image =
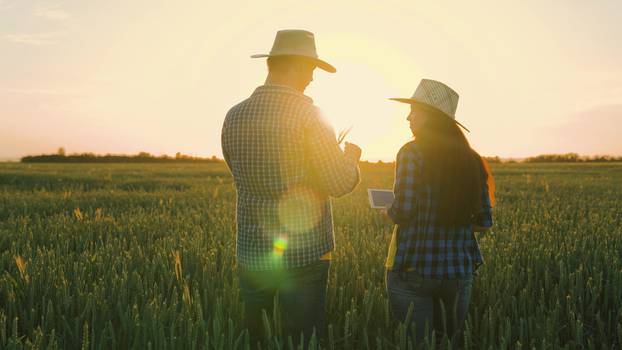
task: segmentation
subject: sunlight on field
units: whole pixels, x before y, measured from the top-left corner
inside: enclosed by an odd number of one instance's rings
[[[242,326],[243,307],[240,301],[235,256],[235,191],[229,174],[223,164],[151,165],[102,165],[0,164],[0,262],[4,271],[0,276],[0,348],[59,348],[248,349],[248,340]],[[622,164],[502,164],[493,166],[497,190],[497,204],[493,231],[478,237],[485,261],[476,278],[465,336],[457,345],[477,349],[522,348],[619,348],[622,343],[622,207],[618,204],[622,194]],[[403,328],[391,320],[385,291],[383,267],[392,226],[368,205],[366,188],[390,188],[393,180],[393,166],[361,164],[362,182],[353,194],[333,201],[336,247],[333,254],[327,290],[328,339],[322,339],[322,348],[347,349],[409,349]],[[289,195],[283,203],[284,219],[297,210],[313,210],[313,199],[303,192]],[[287,251],[288,236],[275,236],[271,254],[277,257]],[[277,349],[279,321],[270,317],[267,323]]]

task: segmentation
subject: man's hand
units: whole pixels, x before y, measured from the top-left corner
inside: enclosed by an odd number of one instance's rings
[[[358,162],[360,160],[361,154],[361,148],[354,144],[353,143],[345,142],[345,144],[344,153],[345,157],[352,159]]]

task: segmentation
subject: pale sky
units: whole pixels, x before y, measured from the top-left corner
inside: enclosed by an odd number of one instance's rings
[[[58,147],[65,147],[68,152],[174,154],[178,152],[200,156],[220,155],[220,129],[227,109],[250,95],[266,78],[265,60],[248,58],[252,54],[269,52],[277,29],[305,29],[315,33],[319,55],[338,69],[335,75],[316,69],[315,78],[307,91],[337,131],[354,125],[348,139],[362,147],[364,160],[393,160],[398,149],[410,136],[406,120],[409,106],[386,100],[390,97],[410,97],[422,77],[443,81],[461,94],[456,118],[472,130],[467,139],[481,154],[520,158],[543,153],[622,154],[622,1],[516,1],[511,5],[496,1],[244,1],[162,1],[158,0],[54,1],[0,0],[0,159],[16,158],[29,154],[54,153]]]

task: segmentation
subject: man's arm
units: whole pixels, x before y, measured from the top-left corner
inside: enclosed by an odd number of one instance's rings
[[[357,146],[350,144],[346,144],[346,153],[342,152],[337,142],[335,134],[332,128],[324,122],[319,116],[316,115],[311,117],[306,129],[306,143],[309,160],[315,176],[316,185],[330,196],[339,197],[352,192],[359,182],[360,174],[358,163],[360,156],[360,150]]]
[[[223,121],[223,126],[221,130],[221,148],[223,156],[224,159],[226,164],[230,171],[231,173],[232,171],[231,165],[230,160],[230,159],[226,145],[226,133],[227,123],[227,119],[226,117],[224,123]]]

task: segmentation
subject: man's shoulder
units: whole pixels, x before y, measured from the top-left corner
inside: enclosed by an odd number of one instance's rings
[[[245,107],[249,102],[250,98],[246,98],[246,99],[236,104],[230,108],[226,114],[226,115],[225,119],[229,119],[239,114]]]
[[[311,104],[301,113],[304,125],[308,128],[318,131],[326,132],[330,134],[334,134],[334,130],[330,122],[326,117],[320,108],[312,104]]]
[[[230,108],[227,113],[227,117],[233,117],[242,114],[251,114],[259,112],[261,113],[267,109],[277,112],[286,112],[308,116],[321,116],[321,111],[313,104],[313,100],[307,96],[300,93],[296,92],[291,89],[278,86],[268,86],[264,85],[257,88],[249,97]]]

